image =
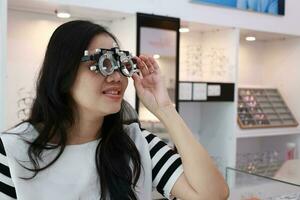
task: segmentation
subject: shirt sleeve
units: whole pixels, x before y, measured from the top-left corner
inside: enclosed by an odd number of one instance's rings
[[[17,199],[16,192],[14,185],[11,178],[10,170],[8,164],[7,158],[3,143],[1,137],[0,138],[0,199],[3,200],[13,200]]]
[[[179,177],[183,172],[182,162],[179,154],[175,153],[175,151],[171,149],[168,145],[155,135],[149,132],[150,131],[143,130],[142,133],[146,139],[149,147],[150,154],[152,166],[152,187],[157,189],[157,191],[165,197],[169,199],[176,199],[171,196],[171,190],[175,183]]]

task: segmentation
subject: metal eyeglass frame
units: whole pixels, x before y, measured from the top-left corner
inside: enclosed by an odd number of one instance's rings
[[[87,50],[84,51],[84,55],[81,59],[81,62],[94,61],[96,61],[96,64],[89,67],[90,70],[96,72],[94,73],[99,73],[99,72],[105,77],[111,75],[115,70],[119,70],[122,74],[123,75],[127,77],[132,77],[133,74],[139,71],[136,65],[136,62],[132,55],[129,51],[125,51],[121,50],[117,47],[114,47],[110,49],[100,48],[96,49],[94,54],[89,55],[89,51]],[[104,67],[104,61],[108,59],[110,61],[111,67],[109,70],[105,65]],[[128,64],[130,68],[130,72],[126,66]]]

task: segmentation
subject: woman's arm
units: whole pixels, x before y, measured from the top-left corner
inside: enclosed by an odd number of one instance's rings
[[[165,126],[172,140],[176,146],[181,157],[184,172],[175,183],[171,193],[176,197],[183,199],[195,199],[216,200],[227,199],[229,191],[226,182],[213,163],[213,162],[205,149],[197,141],[190,130],[173,106],[168,94],[158,65],[152,57],[142,56],[136,57],[138,66],[141,71],[142,76],[134,74],[133,78],[135,87],[138,95],[143,104],[157,117],[158,117]]]
[[[202,145],[198,143],[194,136],[183,120],[172,105],[170,105],[159,109],[157,116],[165,126],[175,145],[181,157],[182,163],[184,170],[184,174],[175,184],[171,193],[178,198],[187,199],[191,198],[184,198],[183,194],[184,195],[189,195],[196,199],[212,199],[216,200],[221,199],[227,199],[229,191],[227,186],[222,176],[217,169],[214,164],[207,152]],[[196,193],[195,195],[191,189],[193,189]],[[185,184],[189,184],[191,188],[190,188]]]

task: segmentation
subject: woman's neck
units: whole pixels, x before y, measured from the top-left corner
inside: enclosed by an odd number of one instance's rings
[[[100,117],[102,118],[92,118],[94,119],[88,118],[84,118],[86,119],[81,118],[80,120],[75,120],[78,122],[75,122],[74,126],[68,131],[68,135],[67,144],[80,144],[92,141],[97,139],[102,136],[100,132],[99,134],[99,130],[101,130],[102,125],[104,117]]]

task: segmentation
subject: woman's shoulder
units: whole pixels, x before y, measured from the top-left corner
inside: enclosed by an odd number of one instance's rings
[[[137,144],[137,143],[141,143],[146,144],[147,142],[146,136],[151,135],[153,134],[151,133],[145,129],[141,128],[140,124],[136,122],[135,122],[133,123],[132,123],[124,125],[124,129],[125,131],[132,140]]]
[[[24,143],[24,140],[29,141],[30,141],[35,137],[37,136],[37,133],[33,126],[29,123],[27,122],[23,122],[11,128],[0,133],[0,138],[2,142],[4,147],[8,152],[8,153],[13,150],[16,150],[22,147]]]
[[[36,131],[33,125],[28,122],[22,122],[7,130],[0,132],[0,136],[1,138],[12,137],[18,137],[22,136],[26,137],[33,136],[32,133],[36,133]]]
[[[5,131],[2,132],[4,133],[22,133],[27,131],[32,128],[32,125],[28,122],[22,122],[18,124]]]

